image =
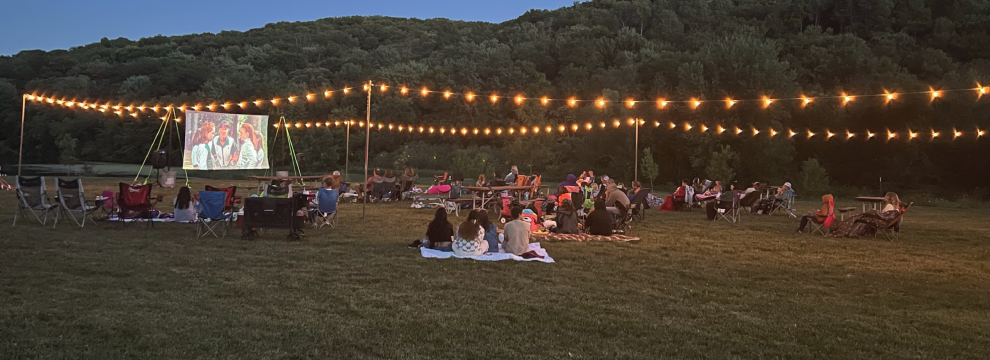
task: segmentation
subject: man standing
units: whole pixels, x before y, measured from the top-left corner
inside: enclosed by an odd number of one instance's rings
[[[516,206],[511,209],[511,215],[513,220],[505,225],[504,230],[504,235],[505,239],[503,243],[503,250],[507,253],[511,253],[515,255],[520,255],[529,251],[530,224],[521,218],[523,211],[521,207]]]
[[[234,139],[229,136],[231,127],[230,122],[225,120],[221,123],[217,132],[218,135],[210,142],[210,155],[208,161],[208,169],[220,169],[229,168],[232,164],[232,156],[237,148]]]

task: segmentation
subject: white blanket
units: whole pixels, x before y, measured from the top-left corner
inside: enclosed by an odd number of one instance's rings
[[[459,256],[451,252],[447,252],[421,247],[421,255],[425,258],[447,259],[448,258],[463,258],[472,259],[480,261],[496,261],[505,260],[528,261],[536,261],[546,263],[554,263],[554,261],[540,245],[539,243],[533,243],[529,244],[529,251],[534,251],[544,258],[535,258],[525,259],[519,256],[509,253],[502,252],[501,247],[499,253],[487,253],[477,256]]]

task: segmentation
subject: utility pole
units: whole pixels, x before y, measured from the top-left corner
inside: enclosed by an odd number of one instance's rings
[[[367,98],[366,121],[366,151],[364,171],[364,176],[363,181],[368,178],[368,169],[370,146],[370,133],[371,125],[370,121],[371,101],[371,95],[373,87],[373,83],[369,79],[367,91],[368,95]],[[365,188],[364,195],[365,198],[363,203],[362,212],[362,218],[365,218],[367,201],[368,199],[368,194],[371,189]],[[363,184],[367,187],[367,183]]]
[[[22,172],[22,160],[24,137],[24,133],[25,113],[27,96],[26,94],[22,96],[22,112],[21,121],[20,144],[18,165],[18,176],[21,176]]]
[[[635,151],[634,160],[635,161],[634,168],[634,181],[638,181],[638,149],[639,127],[641,119],[637,118],[638,119],[634,119],[635,123],[635,146],[634,153]]]

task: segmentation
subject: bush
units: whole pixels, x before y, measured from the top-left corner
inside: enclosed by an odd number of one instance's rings
[[[810,158],[802,163],[799,183],[801,191],[810,194],[828,193],[829,189],[830,180],[826,170],[815,158]]]

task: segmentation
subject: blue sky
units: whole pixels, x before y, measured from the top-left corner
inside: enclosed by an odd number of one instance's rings
[[[232,30],[246,30],[279,21],[306,21],[329,17],[356,15],[378,15],[419,18],[446,18],[459,20],[501,22],[515,18],[531,9],[555,9],[573,4],[574,0],[492,0],[488,1],[466,0],[383,0],[327,1],[298,0],[294,1],[261,1],[253,0],[231,1],[136,1],[132,0],[78,1],[53,0],[44,2],[12,1],[4,5],[5,16],[0,25],[0,55],[11,55],[23,50],[40,49],[44,50],[63,49],[98,42],[102,37],[135,39],[157,35],[175,35]]]

